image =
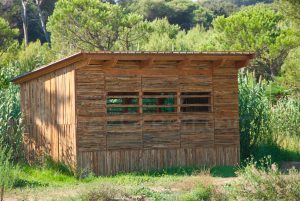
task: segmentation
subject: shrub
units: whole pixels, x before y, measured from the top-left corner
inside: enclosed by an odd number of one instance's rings
[[[13,166],[11,162],[12,150],[13,149],[10,149],[6,146],[0,145],[0,200],[2,201],[3,199],[5,188],[10,188],[13,186],[16,179],[16,175],[18,168],[17,166]]]
[[[101,185],[100,187],[85,194],[80,197],[80,200],[85,201],[109,201],[116,200],[117,197],[121,197],[124,196],[124,192],[120,189],[118,189],[112,186],[108,185]]]
[[[284,97],[277,100],[272,104],[272,98],[267,89],[270,84],[269,84],[264,81],[257,81],[254,75],[242,72],[239,76],[239,99],[240,133],[241,156],[243,160],[251,155],[258,156],[265,154],[263,153],[271,154],[273,159],[283,159],[285,158],[277,155],[283,153],[285,154],[290,153],[295,156],[287,157],[286,160],[293,158],[300,152],[300,102],[297,98],[291,97]]]
[[[241,157],[246,158],[250,156],[256,146],[260,143],[260,144],[264,143],[269,144],[272,140],[272,133],[270,125],[271,106],[266,95],[265,91],[266,83],[262,82],[257,82],[254,75],[247,73],[242,72],[239,76],[239,104],[240,126],[240,131]]]
[[[206,187],[202,184],[198,184],[198,186],[190,192],[183,195],[180,198],[181,201],[195,201],[206,200],[210,200],[210,198],[212,194],[212,186]]]
[[[278,169],[276,164],[271,164],[271,158],[268,157],[261,160],[257,162],[250,161],[247,166],[239,171],[238,172],[240,179],[229,187],[228,188],[224,195],[227,200],[298,200],[300,196],[300,177],[299,173],[295,170],[290,170],[288,175],[283,175]]]

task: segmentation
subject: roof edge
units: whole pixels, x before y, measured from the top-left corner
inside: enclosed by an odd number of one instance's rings
[[[159,55],[165,55],[196,56],[194,55],[201,56],[216,56],[220,57],[225,56],[244,56],[248,57],[244,60],[250,60],[255,58],[255,52],[249,52],[251,51],[245,52],[230,51],[207,52],[171,52],[149,51],[98,51],[94,52],[82,51],[74,54],[70,56],[60,59],[49,64],[44,65],[34,70],[25,73],[15,77],[9,80],[15,84],[19,84],[33,79],[49,73],[81,60],[85,59],[89,56],[98,55],[135,55],[146,55],[150,56]]]
[[[33,79],[42,75],[43,75],[42,71],[48,70],[47,73],[49,73],[61,68],[65,67],[63,66],[66,66],[61,64],[68,63],[65,65],[69,65],[78,61],[79,61],[85,57],[85,53],[81,51],[71,55],[50,63],[42,66],[38,68],[28,72],[22,74],[11,79],[10,81],[14,83],[15,84],[19,84],[29,80],[32,80],[30,79],[23,79],[30,75],[36,75],[31,79]],[[51,69],[53,68],[52,67],[58,66],[56,65],[62,65],[60,68],[60,66],[59,66],[56,68]]]

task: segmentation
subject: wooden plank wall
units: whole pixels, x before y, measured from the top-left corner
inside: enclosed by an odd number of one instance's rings
[[[47,155],[51,156],[56,161],[62,161],[74,168],[76,164],[76,159],[75,112],[75,95],[74,90],[75,86],[74,79],[75,70],[73,64],[64,68],[38,78],[21,84],[21,106],[24,117],[25,132],[24,135],[24,141],[26,156],[29,161],[38,160],[44,160],[44,156]]]
[[[214,135],[216,154],[216,163],[222,165],[227,165],[236,164],[240,162],[240,147],[239,123],[238,102],[238,69],[234,67],[234,62],[227,62],[223,67],[213,68],[213,79],[214,101],[214,110],[215,130]]]
[[[76,69],[76,109],[78,122],[77,131],[77,159],[79,168],[92,170],[98,175],[105,175],[114,174],[121,171],[147,170],[178,166],[226,164],[236,164],[239,160],[238,114],[237,109],[237,68],[211,68],[209,63],[194,61],[178,70],[178,64],[174,61],[156,61],[147,68],[142,70],[138,61],[119,61],[113,68],[107,67],[92,66]],[[166,113],[152,114],[106,115],[106,92],[138,92],[141,96],[143,92],[175,92],[179,94],[183,92],[211,92],[213,106],[211,112],[186,113],[176,112],[170,114]],[[109,125],[108,121],[124,121],[124,120],[137,122],[133,124],[120,125]],[[233,65],[232,62],[225,65]]]

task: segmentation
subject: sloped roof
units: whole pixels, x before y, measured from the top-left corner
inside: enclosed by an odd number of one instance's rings
[[[101,58],[105,60],[110,60],[116,58],[122,60],[126,59],[129,60],[143,60],[154,57],[158,59],[164,58],[168,58],[170,60],[179,60],[187,58],[198,59],[202,58],[211,60],[224,59],[228,59],[228,58],[239,61],[249,60],[255,57],[254,52],[227,52],[223,51],[217,52],[171,52],[149,51],[109,51],[87,52],[82,51],[51,63],[40,67],[29,72],[22,74],[10,80],[17,84],[19,84],[41,76],[62,68],[66,67],[66,66],[77,62],[83,60],[90,58]]]

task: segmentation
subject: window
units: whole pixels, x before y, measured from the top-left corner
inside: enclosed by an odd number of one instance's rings
[[[211,110],[211,96],[210,92],[182,92],[181,95],[181,112],[210,112]]]
[[[176,92],[144,92],[143,95],[142,103],[143,105],[143,113],[163,113],[176,112]]]
[[[142,100],[139,100],[139,92],[108,92],[107,95],[106,106],[107,104],[107,114],[113,115],[116,114],[136,114],[140,112],[145,113],[172,113],[177,112],[177,107],[180,106],[180,112],[211,112],[211,92],[182,92],[180,95],[180,105],[178,105],[177,100],[177,92],[143,92],[142,96]]]
[[[138,92],[108,92],[107,95],[106,106],[107,104],[107,114],[123,114],[138,113]]]

